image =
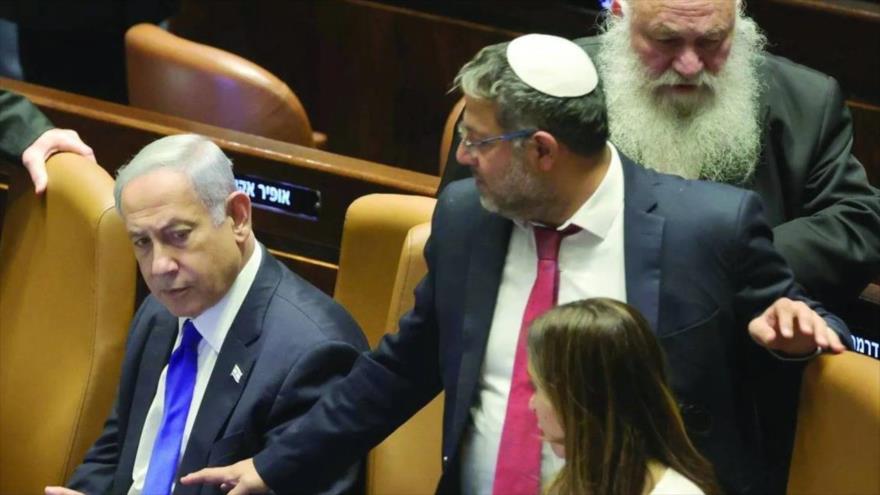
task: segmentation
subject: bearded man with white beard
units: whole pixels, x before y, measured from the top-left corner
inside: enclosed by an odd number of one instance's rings
[[[742,0],[614,0],[602,27],[603,35],[575,40],[595,61],[604,82],[611,140],[624,155],[646,166],[685,177],[725,182],[754,190],[763,199],[766,216],[774,231],[774,244],[793,270],[796,279],[814,297],[842,316],[870,280],[880,273],[880,191],[870,186],[861,163],[852,155],[852,122],[838,83],[829,76],[765,52],[765,37],[755,22],[745,15]],[[772,460],[768,485],[774,493],[784,493],[793,439],[800,380],[799,368],[779,366],[763,372],[762,390],[756,391],[767,460]],[[455,179],[470,176],[470,169],[455,162],[458,139],[454,139],[440,189]]]
[[[767,218],[774,230],[775,244],[793,270],[797,280],[813,296],[841,315],[880,269],[880,192],[868,184],[864,168],[852,154],[852,120],[837,82],[833,78],[764,51],[765,39],[756,23],[745,15],[741,0],[614,0],[600,36],[576,40],[593,58],[605,83],[611,140],[621,152],[645,166],[680,176],[726,182],[756,191],[764,202]],[[460,166],[454,159],[455,139],[441,185],[470,175],[469,168]]]

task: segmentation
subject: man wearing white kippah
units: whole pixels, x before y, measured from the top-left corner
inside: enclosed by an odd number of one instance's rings
[[[852,316],[860,293],[880,272],[880,192],[869,184],[864,169],[852,152],[853,124],[840,87],[833,78],[765,51],[766,40],[759,26],[746,14],[742,0],[609,0],[610,9],[601,26],[602,35],[574,40],[594,58],[606,94],[610,139],[618,150],[647,167],[688,178],[700,178],[737,185],[754,191],[762,198],[768,222],[773,227],[774,244],[790,266],[798,283],[814,298],[844,317]],[[760,402],[763,434],[775,464],[774,490],[783,493],[793,439],[800,370],[769,364]],[[456,163],[454,142],[442,184],[470,175],[471,168]],[[874,339],[878,330],[864,328],[853,331]]]
[[[845,324],[800,293],[784,260],[776,253],[756,195],[724,185],[691,181],[646,170],[621,154],[608,142],[604,94],[590,57],[574,43],[554,36],[527,35],[508,43],[487,47],[460,70],[456,82],[466,99],[457,158],[472,169],[475,178],[450,184],[438,200],[425,253],[429,272],[416,290],[414,309],[401,319],[399,332],[385,337],[376,351],[361,357],[346,378],[333,387],[295,430],[289,428],[276,444],[251,459],[225,468],[204,470],[184,478],[182,483],[226,483],[235,495],[272,489],[309,492],[316,470],[334,476],[334,466],[364,454],[440,392],[445,391],[443,473],[437,492],[504,495],[537,495],[559,467],[547,444],[542,446],[534,413],[527,407],[531,391],[524,355],[526,330],[533,316],[558,303],[599,296],[624,300],[641,311],[657,334],[668,357],[673,388],[698,449],[714,464],[726,491],[761,493],[763,472],[750,392],[752,364],[785,357],[808,358],[823,350],[841,352],[849,335]]]

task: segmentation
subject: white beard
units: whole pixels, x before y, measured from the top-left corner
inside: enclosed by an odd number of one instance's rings
[[[761,149],[761,126],[759,120],[759,98],[761,86],[757,73],[765,41],[756,24],[744,15],[739,15],[728,59],[719,74],[703,72],[697,80],[705,88],[697,94],[659,97],[654,90],[659,85],[684,81],[672,68],[659,77],[651,77],[630,44],[630,28],[628,20],[613,16],[608,17],[596,66],[602,75],[608,110],[610,139],[624,153],[636,161],[662,172],[735,184],[743,184],[749,181],[757,165]]]

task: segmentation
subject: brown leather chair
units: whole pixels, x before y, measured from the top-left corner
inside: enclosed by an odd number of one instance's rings
[[[427,270],[422,250],[430,233],[429,219],[435,202],[433,198],[383,194],[364,196],[351,204],[346,217],[335,298],[347,308],[362,327],[373,348],[385,333],[396,331],[399,317],[413,306],[413,290]],[[434,493],[441,473],[441,454],[443,398],[442,393],[369,453],[367,465],[367,493],[371,495],[414,495]]]
[[[411,228],[430,220],[436,200],[428,197],[390,194],[371,194],[359,198],[352,203],[346,213],[340,250],[339,268],[333,298],[349,310],[364,332],[371,347],[375,347],[381,338],[391,329],[396,329],[396,320],[391,327],[387,326],[402,247]]]
[[[463,96],[453,107],[448,116],[444,127],[439,154],[438,176],[442,177],[447,163],[448,156],[455,134],[457,131],[456,125],[464,110],[465,102]]]
[[[243,58],[228,52],[181,38],[152,24],[138,24],[129,29],[125,37],[129,101],[132,106],[305,146],[323,148],[326,144],[326,135],[313,131],[307,115],[300,101],[287,85],[265,69]]]
[[[824,355],[813,360],[805,369],[798,412],[797,428],[788,484],[788,493],[825,495],[836,494],[859,495],[880,494],[880,361],[852,352],[846,352],[838,356]]]
[[[0,245],[0,494],[41,494],[45,485],[63,484],[100,432],[114,400],[135,294],[135,262],[126,231],[113,205],[113,179],[98,165],[73,154],[58,154],[48,161],[49,186],[44,196],[36,196],[27,175],[20,166],[9,170],[11,179]]]

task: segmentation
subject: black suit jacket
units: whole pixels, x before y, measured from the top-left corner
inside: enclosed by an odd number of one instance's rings
[[[44,132],[54,127],[51,123],[37,108],[21,95],[0,89],[0,158],[15,163],[20,163],[23,151],[29,146]]]
[[[288,270],[264,250],[261,266],[222,346],[196,417],[176,478],[205,467],[226,465],[251,457],[266,446],[272,444],[286,427],[297,424],[330,386],[347,374],[360,352],[367,349],[366,340],[356,323],[344,309],[327,296]],[[150,295],[140,307],[132,322],[117,399],[103,432],[72,477],[68,485],[89,495],[102,493],[125,494],[131,485],[133,465],[146,415],[155,394],[160,374],[167,362],[178,331],[178,320]],[[357,480],[358,468],[350,463],[340,476],[323,483],[316,483],[310,491],[336,493],[349,491]],[[218,487],[177,485],[174,494],[221,493]],[[231,372],[236,364],[244,374],[238,382],[232,378]]]
[[[681,405],[685,421],[697,447],[713,462],[725,487],[732,492],[763,493],[765,468],[751,389],[757,364],[776,359],[749,339],[746,324],[780,297],[802,298],[782,257],[773,249],[772,234],[763,217],[760,201],[753,193],[718,184],[686,180],[645,170],[623,157],[625,184],[624,231],[627,300],[646,316],[668,356],[672,386]],[[428,273],[416,290],[415,308],[401,319],[399,332],[385,337],[376,351],[359,359],[349,376],[334,386],[301,424],[289,430],[280,441],[254,458],[256,469],[271,486],[309,489],[313,471],[366,452],[438,393],[445,391],[443,454],[444,473],[438,491],[458,492],[458,456],[462,434],[471,425],[470,409],[477,396],[477,387],[513,222],[482,209],[472,179],[451,184],[439,198],[426,251]],[[847,342],[848,332],[840,320],[826,315]],[[810,302],[822,314],[825,310]]]
[[[774,230],[775,245],[793,270],[796,280],[814,297],[836,310],[842,310],[855,299],[872,278],[880,274],[880,191],[870,186],[863,166],[852,154],[853,129],[851,116],[837,82],[829,76],[777,56],[766,54],[757,76],[764,86],[760,97],[762,130],[761,157],[752,181],[746,186],[755,191],[764,202],[766,218]],[[470,168],[461,166],[455,159],[456,135],[451,148],[440,189],[451,181],[470,176]],[[589,37],[574,40],[594,57],[600,49],[599,38]]]

